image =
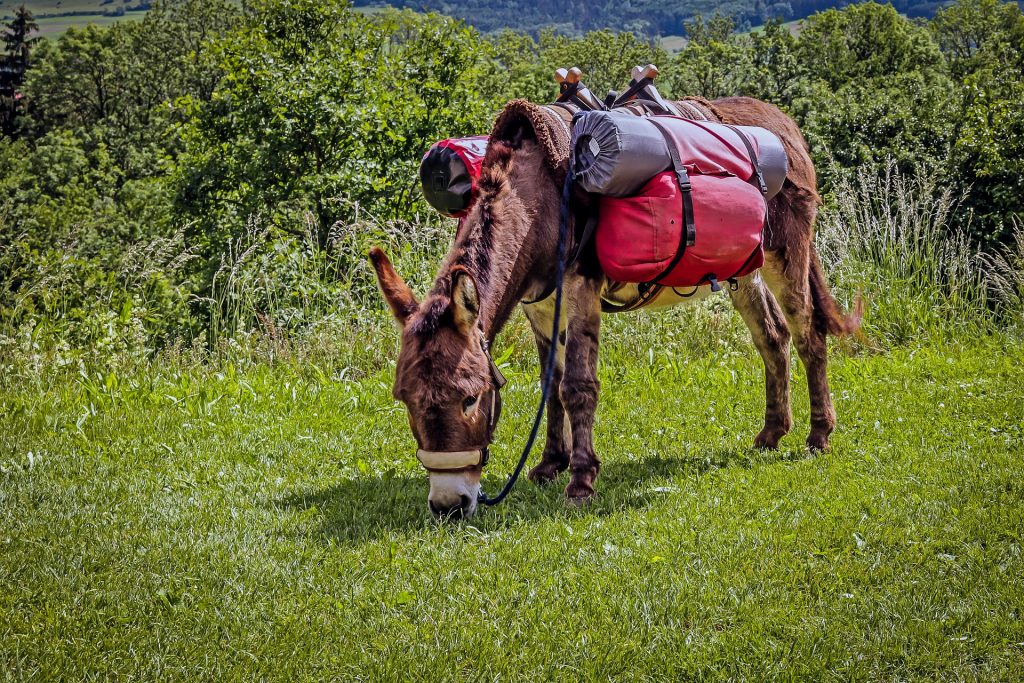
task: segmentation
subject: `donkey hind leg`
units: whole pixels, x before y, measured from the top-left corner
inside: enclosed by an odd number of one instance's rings
[[[570,460],[571,478],[565,492],[570,502],[584,502],[594,494],[594,486],[600,467],[593,445],[593,427],[599,389],[597,372],[601,315],[600,292],[604,280],[600,277],[578,276],[568,279],[565,293],[568,306],[567,336],[565,353],[566,357],[563,380],[560,385],[560,396],[571,423],[572,445]]]
[[[836,416],[831,399],[827,374],[827,349],[826,338],[827,328],[816,320],[810,282],[810,259],[813,253],[808,245],[800,245],[778,252],[766,252],[765,267],[761,270],[765,281],[781,305],[797,350],[798,355],[805,368],[809,390],[811,429],[807,441],[808,447],[813,450],[826,450],[829,445],[829,436],[836,425]]]
[[[571,447],[571,429],[558,389],[562,381],[565,355],[564,336],[559,342],[559,348],[556,353],[556,364],[552,380],[553,389],[549,394],[547,405],[546,440],[541,460],[528,474],[528,478],[536,484],[547,484],[569,467]],[[554,296],[544,301],[523,306],[523,310],[531,325],[537,346],[541,365],[541,382],[545,376],[551,341],[550,336],[553,328]],[[564,333],[564,312],[561,328]]]
[[[767,288],[758,273],[739,279],[738,287],[730,293],[732,301],[750,331],[754,343],[762,358],[765,370],[766,391],[765,418],[764,427],[755,439],[754,446],[758,448],[776,449],[779,441],[791,429],[792,419],[790,404],[790,336],[786,321],[778,303]]]

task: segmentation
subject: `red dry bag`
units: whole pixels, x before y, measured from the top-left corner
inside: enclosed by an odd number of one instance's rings
[[[461,218],[468,214],[476,195],[476,189],[481,167],[487,148],[488,136],[477,136],[468,138],[448,139],[435,143],[424,156],[421,162],[419,172],[424,196],[431,205],[444,215]]]
[[[758,139],[731,126],[667,116],[658,116],[647,119],[659,128],[667,141],[674,168],[654,176],[632,197],[601,196],[595,241],[599,260],[607,276],[618,282],[659,284],[666,286],[692,286],[712,284],[749,274],[763,265],[762,235],[767,216],[766,188],[756,160]]]

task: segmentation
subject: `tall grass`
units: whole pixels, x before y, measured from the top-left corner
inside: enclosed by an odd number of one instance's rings
[[[319,247],[312,218],[307,221],[303,235],[274,235],[257,220],[250,220],[245,234],[230,243],[213,278],[210,296],[196,299],[204,308],[208,320],[207,335],[211,349],[219,355],[253,354],[260,360],[312,361],[355,367],[377,367],[394,356],[394,326],[379,296],[367,253],[372,245],[380,245],[395,257],[411,286],[422,292],[433,279],[433,273],[448,247],[454,232],[452,224],[434,216],[403,221],[379,221],[362,213],[356,221],[333,225],[326,248]]]
[[[940,187],[937,175],[924,171],[914,175],[904,175],[892,164],[880,175],[840,181],[831,200],[818,220],[817,249],[840,297],[850,299],[853,291],[861,290],[869,301],[864,330],[873,341],[888,346],[972,336],[994,332],[1005,315],[1020,309],[1020,301],[1003,300],[1012,287],[1012,275],[1008,275],[1003,289],[994,286],[991,266],[993,258],[1007,260],[1003,257],[983,254],[968,238],[959,197],[951,187]]]
[[[996,304],[996,310],[1005,327],[1018,333],[1024,332],[1024,225],[1016,221],[1013,226],[1013,242],[1003,251],[984,255],[983,261],[986,273],[986,280]]]

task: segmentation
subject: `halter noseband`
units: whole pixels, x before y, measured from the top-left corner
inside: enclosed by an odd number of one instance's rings
[[[477,449],[454,451],[429,451],[421,449],[417,450],[416,456],[423,468],[432,473],[455,473],[484,467],[489,462],[489,444]],[[507,380],[494,361],[489,349],[489,344],[481,328],[480,333],[480,342],[489,364],[491,378],[494,386],[490,389],[491,399],[490,419],[488,429],[488,442],[493,432],[497,417],[497,397],[500,391],[506,385]]]

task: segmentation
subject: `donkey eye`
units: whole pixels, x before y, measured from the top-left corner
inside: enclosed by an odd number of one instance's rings
[[[463,410],[468,413],[476,405],[478,401],[478,397],[474,396],[470,396],[465,398],[462,403]]]

